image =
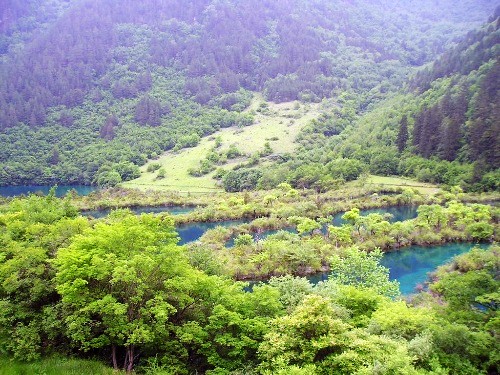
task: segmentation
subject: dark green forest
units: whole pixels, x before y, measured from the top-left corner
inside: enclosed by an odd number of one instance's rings
[[[419,96],[428,92],[433,83],[449,78],[453,81],[440,95],[409,114],[411,125],[407,143],[414,154],[448,161],[459,160],[458,169],[468,169],[458,179],[466,189],[493,189],[491,172],[498,168],[498,114],[495,109],[498,77],[494,70],[498,44],[497,21],[494,15],[495,3],[487,1],[418,1],[377,2],[271,1],[117,1],[40,1],[10,2],[1,10],[0,65],[0,179],[1,185],[72,183],[111,185],[138,177],[138,166],[168,150],[194,146],[203,137],[221,128],[252,124],[252,114],[241,112],[249,105],[250,92],[261,91],[268,100],[280,102],[298,99],[305,102],[334,98],[333,112],[315,123],[302,136],[307,152],[294,159],[292,169],[297,165],[328,164],[307,153],[325,154],[319,141],[309,145],[307,140],[319,134],[334,152],[329,158],[357,159],[366,169],[379,174],[419,175],[417,170],[376,166],[379,158],[395,158],[394,139],[383,140],[366,155],[358,156],[343,150],[350,147],[349,139],[338,146],[337,134],[363,126],[359,119],[397,91]],[[239,184],[247,188],[280,184],[262,180]],[[298,177],[283,172],[284,179],[298,187]],[[239,175],[266,175],[265,171],[239,172]],[[435,60],[434,64],[414,75],[413,71]],[[465,30],[480,28],[465,35]],[[457,105],[459,113],[450,114]],[[430,141],[420,144],[419,137]],[[446,145],[437,138],[447,138]],[[489,18],[490,25],[481,27]]]

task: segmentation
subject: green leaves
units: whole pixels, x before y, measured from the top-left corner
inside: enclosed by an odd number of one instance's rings
[[[343,250],[339,255],[333,255],[330,259],[331,274],[329,278],[341,284],[351,285],[366,288],[372,288],[376,293],[391,297],[395,297],[399,295],[399,283],[396,281],[389,281],[389,270],[378,263],[383,255],[381,251],[377,249],[370,252],[361,251],[355,247],[351,247]]]
[[[7,213],[0,214],[0,293],[2,304],[0,311],[0,343],[8,353],[20,359],[31,360],[37,358],[46,347],[60,345],[61,321],[57,315],[55,307],[58,301],[53,279],[55,272],[51,262],[59,245],[65,243],[88,226],[88,220],[75,218],[76,210],[67,200],[59,200],[50,194],[46,197],[31,196],[23,199],[19,198],[13,200],[6,208]]]
[[[98,348],[110,345],[126,346],[130,349],[136,345],[145,346],[168,334],[167,322],[177,309],[173,304],[181,308],[186,297],[182,294],[187,292],[176,286],[176,279],[195,277],[196,273],[189,265],[186,257],[176,245],[177,239],[173,231],[172,219],[147,215],[135,216],[126,213],[110,218],[109,222],[98,223],[82,235],[76,237],[69,247],[60,250],[55,262],[57,269],[57,288],[68,311],[66,320],[69,335],[85,349]],[[133,358],[127,357],[127,366],[132,366]]]

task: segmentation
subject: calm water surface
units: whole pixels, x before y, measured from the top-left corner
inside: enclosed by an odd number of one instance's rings
[[[46,195],[50,190],[53,186],[29,185],[25,185],[21,186],[0,186],[0,196],[11,197],[21,195],[27,195],[31,193],[41,193]],[[65,195],[69,191],[74,189],[79,195],[87,195],[94,191],[98,190],[98,188],[94,186],[78,185],[59,185],[56,190],[56,196],[61,197]]]
[[[218,226],[226,227],[239,225],[249,223],[252,219],[244,219],[240,220],[232,220],[217,222],[192,223],[181,225],[177,227],[177,231],[181,239],[179,243],[180,245],[197,240],[209,229],[213,229]]]
[[[413,246],[397,251],[385,253],[380,263],[389,269],[389,278],[392,280],[398,280],[400,284],[400,290],[403,295],[408,295],[415,292],[415,288],[426,281],[428,277],[428,273],[433,271],[440,266],[448,262],[455,256],[468,252],[475,246],[485,249],[489,247],[489,244],[459,243],[461,244],[449,244],[429,247]],[[328,273],[321,273],[307,277],[311,283],[315,284],[321,281],[325,281],[328,277]]]
[[[125,207],[134,213],[138,215],[142,213],[161,213],[166,212],[170,213],[174,215],[188,213],[196,209],[196,207],[192,206],[138,206],[136,207]],[[80,213],[84,216],[91,216],[95,218],[101,218],[107,216],[113,209],[109,207],[108,209],[94,210],[83,211]]]

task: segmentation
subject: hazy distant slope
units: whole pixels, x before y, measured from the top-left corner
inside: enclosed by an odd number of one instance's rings
[[[487,25],[470,33],[455,46],[444,53],[432,64],[417,73],[410,81],[406,91],[378,105],[338,137],[330,139],[330,147],[344,156],[362,160],[375,169],[380,155],[387,155],[389,174],[403,174],[418,178],[423,181],[460,184],[464,187],[478,189],[497,189],[500,182],[500,113],[500,36],[498,13]],[[408,130],[406,135],[402,135],[403,116],[407,118]],[[398,155],[398,146],[402,152]]]
[[[15,58],[25,45],[37,37],[51,26],[65,11],[76,0],[3,0],[0,6],[0,62],[5,61],[8,57]]]
[[[131,42],[121,38],[117,24],[147,25],[155,33],[146,42],[149,46],[147,65],[176,66],[187,71],[190,80],[186,89],[203,103],[220,92],[233,91],[241,86],[253,89],[265,89],[271,99],[282,100],[294,99],[301,93],[329,96],[336,89],[368,90],[376,87],[380,78],[385,78],[391,85],[402,79],[399,70],[408,65],[420,65],[430,60],[466,26],[485,18],[492,8],[486,1],[447,2],[421,1],[414,3],[403,1],[335,1],[225,1],[144,1],[88,0],[74,3],[54,26],[37,37],[26,49],[25,53],[6,68],[0,99],[0,123],[3,127],[16,125],[18,121],[34,126],[43,125],[48,107],[61,104],[70,107],[81,104],[90,89],[103,84],[99,79],[110,65],[119,62],[112,52],[115,47]],[[145,67],[127,67],[131,71]]]
[[[402,85],[410,69],[432,60],[456,37],[485,19],[492,12],[493,3],[489,1],[360,1],[242,0],[212,1],[151,0],[147,1],[85,0],[75,1],[37,0],[18,12],[16,2],[7,2],[2,18],[9,20],[0,45],[4,45],[0,72],[0,145],[6,150],[0,157],[0,183],[93,182],[101,172],[118,171],[122,179],[130,179],[132,167],[168,149],[196,144],[199,138],[220,128],[248,121],[238,115],[248,102],[246,93],[240,89],[262,91],[270,100],[281,101],[296,99],[312,101],[349,92],[362,96],[363,107],[382,98]],[[9,8],[16,17],[5,17]]]

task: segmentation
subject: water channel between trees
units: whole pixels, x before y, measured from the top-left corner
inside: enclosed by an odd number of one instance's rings
[[[131,211],[135,214],[139,215],[143,213],[152,213],[156,214],[160,213],[167,212],[173,215],[188,213],[196,209],[196,207],[192,206],[138,206],[136,207],[124,207]],[[102,218],[108,215],[115,208],[105,208],[107,209],[93,210],[83,211],[80,213],[84,216],[90,216],[96,218]]]
[[[45,195],[49,193],[50,189],[54,186],[36,185],[21,185],[19,186],[0,186],[0,196],[7,197],[12,197],[22,195],[36,194],[40,193]],[[69,191],[73,190],[77,192],[81,196],[90,194],[90,193],[99,189],[95,186],[79,185],[59,185],[56,188],[55,196],[59,197],[63,197]]]
[[[418,246],[412,246],[396,251],[384,253],[381,264],[389,269],[389,278],[392,280],[398,280],[400,284],[400,290],[403,295],[408,295],[415,292],[417,287],[423,284],[427,280],[429,272],[433,272],[436,268],[450,261],[453,257],[467,252],[475,246],[485,249],[491,244],[455,243],[428,247]],[[308,277],[309,281],[314,284],[328,279],[328,273],[319,273]]]
[[[426,281],[429,272],[433,271],[439,266],[449,261],[455,256],[469,251],[474,245],[470,243],[450,244],[429,247],[413,246],[397,251],[385,253],[382,259],[381,264],[390,270],[390,280],[399,280],[401,293],[407,295],[415,292],[415,288]],[[208,230],[218,226],[229,227],[249,223],[252,219],[242,219],[217,222],[192,223],[181,225],[177,227],[181,245],[197,240]],[[391,214],[390,221],[394,222],[412,219],[417,216],[417,206],[396,206],[390,207],[361,210],[361,215],[367,215],[372,213]],[[136,214],[147,213],[157,213],[168,212],[174,215],[192,212],[197,207],[181,206],[157,206],[151,207],[139,206],[128,208]],[[0,187],[0,196],[10,197],[23,194],[38,193],[48,194],[52,186],[34,186],[8,186]],[[92,186],[76,185],[61,185],[56,188],[56,196],[61,197],[71,190],[75,190],[79,195],[86,195],[98,189]],[[82,215],[98,218],[107,216],[113,209],[82,211]],[[328,279],[328,273],[321,273],[307,277],[314,284]],[[263,239],[277,232],[277,230],[269,230],[254,234],[254,240]],[[333,225],[339,226],[345,223],[342,219],[343,212],[334,215],[332,221]],[[225,245],[233,247],[234,237]],[[489,244],[478,244],[482,248],[487,248]],[[284,228],[288,231],[296,232],[294,228]]]
[[[230,220],[215,222],[199,222],[180,225],[177,228],[180,239],[179,245],[182,245],[197,240],[208,230],[213,229],[218,226],[227,227],[236,226],[251,222],[253,219],[241,219],[239,220]],[[402,221],[411,219],[417,216],[417,206],[398,206],[396,207],[391,207],[361,210],[360,213],[365,216],[372,213],[387,214],[392,214],[390,222]],[[137,214],[146,213],[158,213],[167,212],[174,215],[179,214],[188,213],[196,209],[196,207],[182,206],[138,206],[136,207],[128,207],[131,211]],[[106,216],[110,213],[112,209],[101,209],[103,210],[83,211],[81,215],[90,216],[97,218],[101,218]],[[268,230],[254,234],[254,240],[263,239],[277,232],[277,230]],[[333,216],[332,225],[341,225],[345,223],[341,218],[344,212],[340,212]],[[234,239],[230,239],[227,244],[230,248],[233,244]],[[295,228],[285,228],[284,230],[295,232]]]

